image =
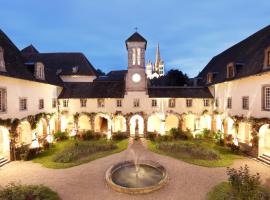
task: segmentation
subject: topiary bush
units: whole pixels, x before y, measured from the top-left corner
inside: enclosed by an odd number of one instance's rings
[[[112,133],[112,140],[120,141],[121,140],[127,139],[129,137],[127,133],[125,132],[121,132],[120,131]]]
[[[54,138],[56,141],[60,141],[67,140],[69,137],[67,132],[63,132],[59,131],[54,134]]]
[[[0,199],[3,200],[60,200],[60,198],[57,193],[53,191],[49,188],[42,185],[23,185],[11,183],[12,184],[7,185],[4,189],[0,191]]]

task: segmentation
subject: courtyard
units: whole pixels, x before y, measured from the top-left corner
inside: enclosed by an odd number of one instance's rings
[[[92,161],[81,165],[65,169],[54,169],[46,168],[39,164],[28,161],[24,162],[20,161],[11,162],[0,169],[0,184],[2,187],[8,183],[12,182],[24,184],[42,184],[49,187],[58,193],[61,198],[65,200],[104,199],[114,199],[118,200],[125,199],[172,199],[170,200],[181,199],[191,200],[198,199],[205,199],[208,192],[213,187],[221,182],[226,180],[226,167],[221,167],[209,168],[186,163],[186,162],[167,156],[162,155],[152,152],[147,149],[147,142],[144,138],[137,142],[130,138],[130,143],[127,149],[121,152],[101,158]],[[108,168],[113,165],[124,160],[133,160],[131,151],[135,151],[140,160],[150,160],[157,161],[167,169],[169,176],[169,182],[165,187],[153,193],[142,195],[130,195],[116,192],[107,186],[105,179],[105,173]],[[234,161],[231,167],[238,168],[246,164],[249,166],[252,173],[260,173],[262,179],[262,183],[270,186],[270,178],[269,167],[248,158],[242,158]]]

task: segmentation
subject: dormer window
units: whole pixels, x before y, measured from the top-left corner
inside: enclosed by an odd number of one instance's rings
[[[267,53],[267,66],[270,66],[270,50],[268,50]]]
[[[209,84],[213,82],[213,73],[211,72],[210,71],[207,75],[207,83]]]
[[[35,66],[35,77],[38,79],[45,80],[44,66],[43,63],[37,62]]]
[[[229,78],[229,79],[234,77],[235,75],[235,70],[234,63],[229,63],[227,66],[227,78]]]
[[[4,57],[4,50],[0,45],[0,71],[5,72],[6,71]]]
[[[264,69],[269,69],[270,65],[270,45],[269,47],[265,49],[264,56]]]

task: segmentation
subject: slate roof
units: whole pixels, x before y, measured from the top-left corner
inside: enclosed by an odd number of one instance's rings
[[[148,94],[150,98],[214,98],[207,87],[151,87],[149,88],[148,89]]]
[[[232,79],[237,79],[258,74],[263,72],[265,49],[270,46],[270,26],[267,26],[259,31],[240,42],[214,57],[212,59],[206,66],[198,75],[201,79],[201,84],[206,84],[206,77],[209,72],[214,72],[215,74],[214,79],[212,84],[224,82],[230,80],[226,78],[227,74],[227,66],[230,62],[234,62],[236,65],[236,76]]]
[[[126,41],[126,45],[127,47],[127,43],[130,42],[145,42],[145,49],[147,45],[147,40],[137,32],[136,32],[130,36]]]
[[[124,98],[125,92],[125,85],[123,81],[113,82],[108,81],[106,82],[97,82],[87,83],[83,82],[71,83],[65,83],[65,87],[64,88],[59,96],[60,99],[71,98]]]
[[[60,79],[53,74],[52,73],[49,69],[45,69],[45,76],[46,80],[40,80],[35,78],[33,72],[29,71],[26,65],[24,65],[24,59],[20,51],[15,45],[1,29],[0,30],[0,45],[4,50],[4,57],[6,69],[8,71],[4,72],[0,72],[0,75],[5,76],[21,79],[39,82],[56,85],[62,85],[62,83]]]
[[[93,81],[125,81],[125,77],[127,72],[127,70],[118,70],[116,71],[111,71],[107,74],[104,76],[100,76]]]
[[[35,53],[39,53],[39,52],[32,44],[28,46],[21,50],[21,52],[27,54],[27,53],[31,54]]]
[[[23,56],[25,60],[25,62],[42,62],[45,66],[46,67],[52,70],[56,74],[57,71],[60,70],[58,74],[59,75],[80,75],[97,76],[97,73],[95,69],[85,56],[81,53],[35,53],[31,54],[27,53],[23,53]],[[72,70],[77,67],[77,70]]]

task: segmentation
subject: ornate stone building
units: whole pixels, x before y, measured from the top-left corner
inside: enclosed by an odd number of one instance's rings
[[[164,76],[165,74],[165,68],[164,61],[161,60],[159,45],[159,43],[156,50],[156,59],[155,63],[152,63],[149,59],[146,65],[146,74],[148,79],[159,78],[157,77]]]

